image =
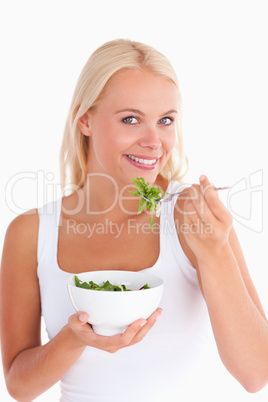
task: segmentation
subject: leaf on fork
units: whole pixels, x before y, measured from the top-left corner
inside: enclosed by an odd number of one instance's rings
[[[139,177],[131,180],[135,185],[135,191],[128,191],[135,196],[140,196],[138,212],[137,214],[143,213],[144,207],[151,212],[150,221],[151,226],[154,228],[155,226],[153,222],[152,216],[154,212],[159,213],[159,205],[158,201],[162,199],[161,195],[165,194],[165,191],[159,190],[157,186],[150,186],[149,182],[145,182],[145,178]],[[145,197],[146,199],[142,198]]]

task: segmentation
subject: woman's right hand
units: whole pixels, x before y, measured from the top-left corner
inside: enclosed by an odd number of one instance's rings
[[[86,312],[78,312],[69,317],[68,326],[80,346],[91,346],[108,352],[113,353],[121,349],[135,344],[141,341],[151,329],[154,325],[157,319],[162,314],[162,309],[158,308],[147,320],[143,319],[140,319],[134,322],[125,330],[123,334],[119,334],[111,336],[102,336],[95,333],[91,326],[87,321],[88,317]]]

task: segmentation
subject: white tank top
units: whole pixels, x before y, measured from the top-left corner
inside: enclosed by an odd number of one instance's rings
[[[174,209],[176,197],[170,202],[162,203],[160,222],[160,251],[158,259],[154,265],[144,270],[159,276],[164,280],[164,291],[160,305],[163,309],[163,313],[152,329],[140,343],[111,354],[88,346],[81,356],[62,378],[61,383],[61,402],[137,402],[147,402],[180,401],[181,389],[184,380],[189,376],[202,350],[206,346],[211,330],[207,309],[198,282],[196,271],[182,250],[176,231],[174,220]],[[60,269],[57,262],[58,231],[62,199],[50,203],[39,209],[38,262],[38,276],[40,285],[42,312],[49,339],[53,338],[67,323],[69,316],[75,312],[68,295],[66,280],[71,274]],[[169,192],[177,191],[183,186],[176,182],[171,182],[167,190]]]

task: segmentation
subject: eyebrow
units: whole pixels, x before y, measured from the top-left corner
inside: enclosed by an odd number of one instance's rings
[[[122,109],[115,112],[114,114],[116,114],[124,112],[131,112],[137,114],[139,114],[143,116],[146,115],[143,112],[137,109],[129,108],[124,108],[126,109]],[[162,114],[163,116],[166,115],[173,113],[176,113],[177,115],[178,111],[176,110],[172,109],[166,112],[167,113]]]

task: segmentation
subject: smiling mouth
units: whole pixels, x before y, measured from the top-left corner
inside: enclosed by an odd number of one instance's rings
[[[154,165],[157,161],[159,159],[151,159],[139,158],[132,155],[126,155],[129,159],[140,164],[147,165]]]

